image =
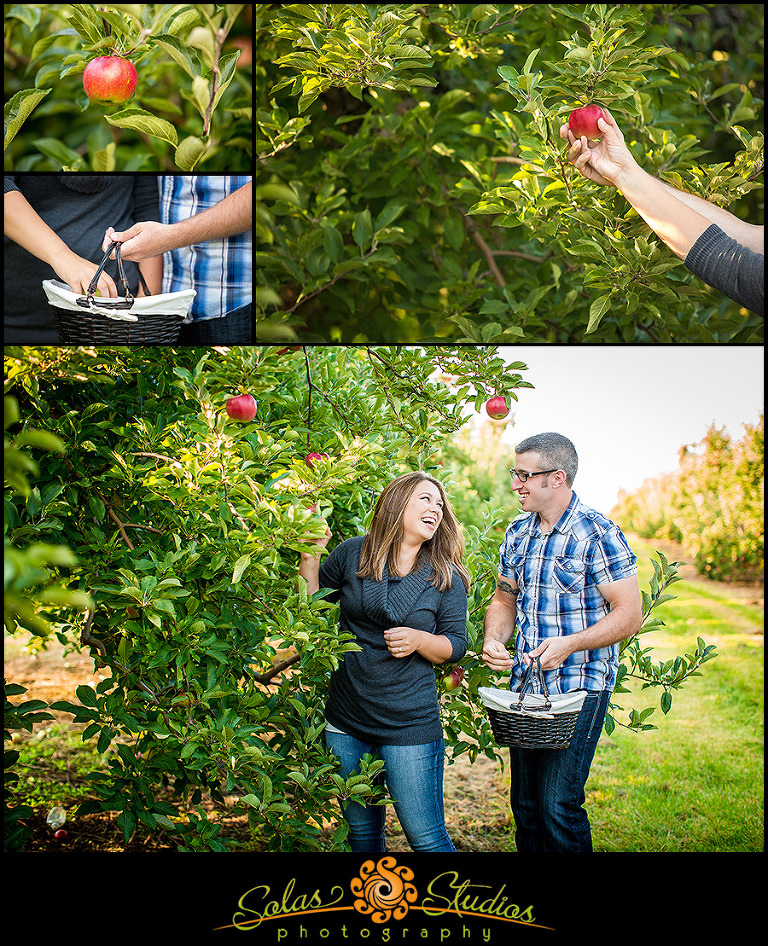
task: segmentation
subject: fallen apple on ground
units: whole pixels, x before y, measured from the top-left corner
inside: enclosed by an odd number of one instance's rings
[[[83,73],[83,86],[90,101],[120,104],[128,101],[133,95],[137,86],[137,75],[136,70],[132,63],[120,56],[100,56],[90,62]]]

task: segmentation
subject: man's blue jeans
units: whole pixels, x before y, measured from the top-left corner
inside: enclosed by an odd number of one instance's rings
[[[591,826],[584,807],[586,783],[607,712],[611,691],[603,691],[586,697],[569,746],[564,749],[543,750],[510,748],[511,777],[510,802],[516,825],[516,844],[518,852],[592,852]]]
[[[326,745],[340,760],[339,774],[345,778],[359,769],[360,758],[367,753],[375,754],[385,762],[384,777],[400,823],[412,850],[422,852],[454,852],[455,848],[448,835],[445,825],[443,795],[444,742],[442,738],[432,743],[421,745],[384,745],[363,741],[351,735],[325,730]],[[377,853],[386,851],[385,830],[386,807],[349,801],[342,805],[342,813],[350,828],[349,838],[353,852],[370,852]]]

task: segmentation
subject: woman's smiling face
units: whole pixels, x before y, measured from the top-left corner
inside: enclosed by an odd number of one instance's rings
[[[403,516],[404,539],[421,543],[430,540],[438,529],[443,517],[443,502],[440,490],[431,482],[424,480],[415,487],[404,509]]]

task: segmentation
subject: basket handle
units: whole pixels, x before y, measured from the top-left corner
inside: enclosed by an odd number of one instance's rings
[[[551,706],[551,702],[549,698],[549,693],[541,666],[540,657],[536,656],[531,661],[527,669],[522,682],[517,691],[520,694],[517,706],[518,710],[522,707],[523,699],[526,689],[530,687],[532,689],[534,673],[537,677],[541,685],[545,699],[544,709],[548,710]]]
[[[120,252],[121,242],[114,241],[108,247],[102,261],[92,279],[87,291],[85,299],[77,299],[78,304],[88,308],[93,304],[106,308],[121,309],[128,309],[132,307],[135,300],[129,289]],[[95,302],[94,298],[99,278],[113,250],[116,258],[119,278],[122,286],[125,291],[125,299],[120,302]],[[141,285],[146,295],[151,295],[137,262],[135,263],[138,273]]]

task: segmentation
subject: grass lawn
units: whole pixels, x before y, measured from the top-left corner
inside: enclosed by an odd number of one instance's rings
[[[683,580],[668,589],[679,596],[659,609],[666,628],[646,636],[644,643],[653,645],[660,659],[694,651],[697,636],[717,646],[718,656],[703,666],[700,677],[694,677],[674,694],[671,712],[665,717],[659,707],[650,719],[659,729],[638,734],[617,728],[612,736],[602,736],[587,787],[587,806],[592,823],[595,849],[603,851],[704,852],[751,852],[763,850],[764,729],[763,724],[763,608],[757,597],[721,584]],[[640,561],[640,587],[647,587],[654,544],[636,540],[632,543]],[[658,705],[659,694],[649,690],[615,698],[623,707]]]

